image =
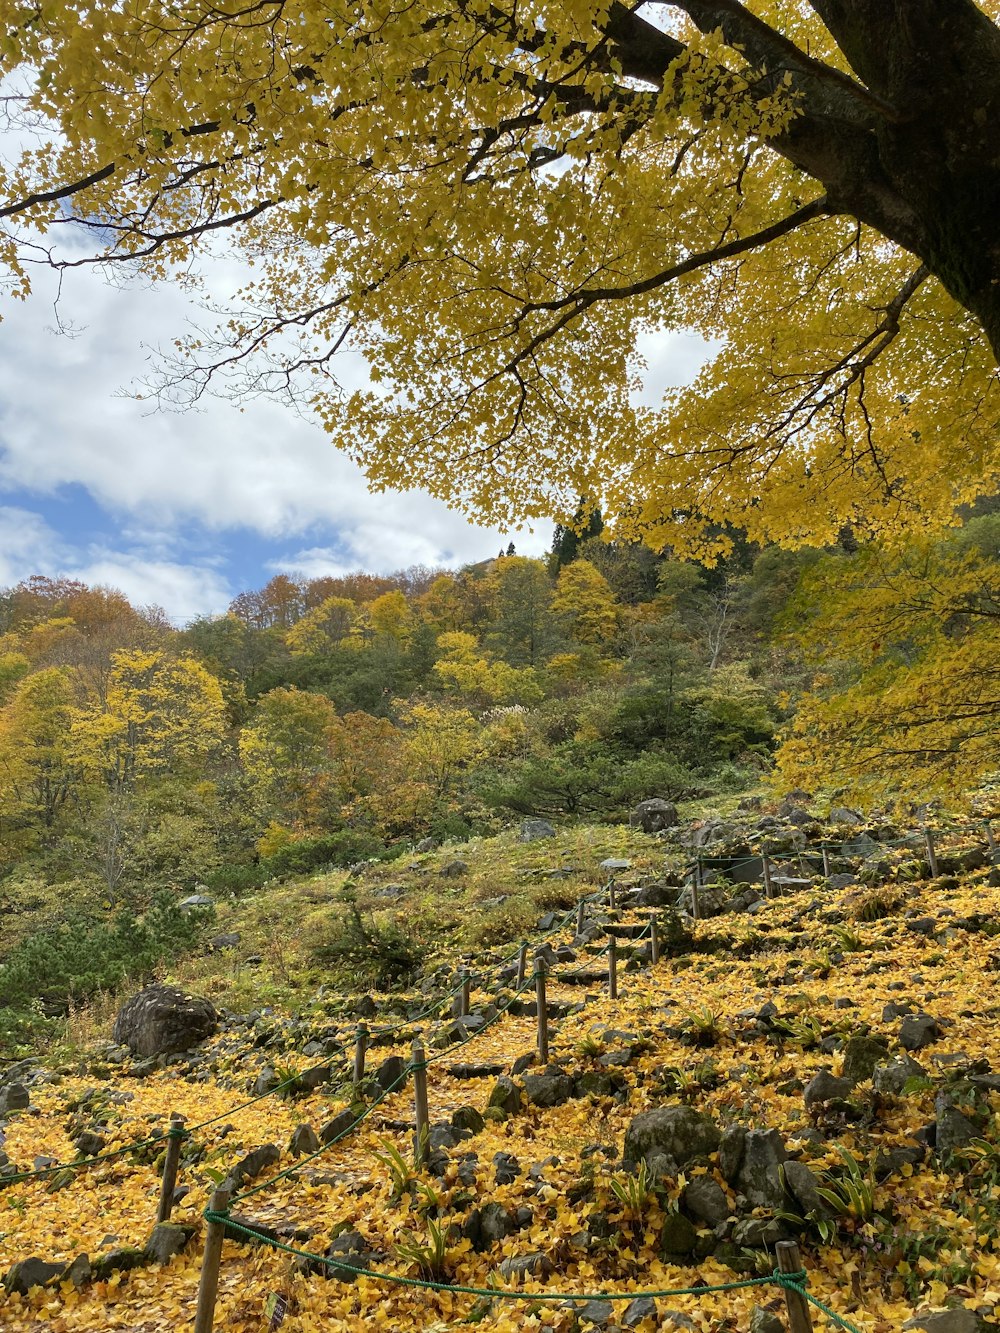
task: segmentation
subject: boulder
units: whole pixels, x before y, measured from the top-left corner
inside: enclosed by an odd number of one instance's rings
[[[886,1059],[888,1052],[887,1045],[883,1040],[862,1035],[849,1037],[843,1048],[844,1057],[842,1070],[843,1078],[855,1084],[867,1081],[872,1078],[875,1068]]]
[[[651,834],[678,826],[680,821],[676,806],[672,802],[659,798],[652,798],[639,803],[629,815],[629,824]]]
[[[546,820],[537,818],[530,818],[522,821],[519,836],[520,841],[524,843],[555,837],[556,832],[553,826]]]
[[[907,1051],[918,1050],[933,1043],[940,1035],[940,1028],[935,1019],[926,1013],[905,1016],[901,1024],[898,1036],[900,1045]]]
[[[212,1002],[203,997],[191,995],[174,986],[156,984],[146,988],[126,1003],[117,1016],[113,1030],[113,1041],[127,1046],[136,1055],[148,1057],[188,1050],[206,1040],[218,1030],[218,1016]]]
[[[879,1094],[898,1096],[902,1094],[907,1082],[912,1078],[926,1077],[926,1071],[918,1062],[908,1055],[903,1055],[890,1062],[877,1066],[873,1073],[872,1079],[873,1089]]]
[[[289,1153],[294,1157],[305,1155],[312,1155],[319,1151],[321,1145],[320,1140],[312,1126],[308,1122],[304,1122],[295,1127],[289,1142]]]
[[[725,1192],[711,1176],[697,1176],[689,1182],[682,1195],[682,1207],[697,1222],[710,1227],[714,1227],[726,1221],[731,1213]]]
[[[755,1306],[751,1313],[749,1328],[749,1333],[785,1333],[785,1325],[783,1321],[778,1315],[762,1306]]]
[[[735,1181],[737,1189],[745,1195],[751,1207],[777,1208],[781,1206],[784,1196],[779,1167],[785,1163],[787,1155],[780,1135],[777,1130],[747,1130],[742,1160]]]
[[[677,1257],[691,1254],[697,1243],[697,1233],[691,1221],[681,1213],[668,1212],[664,1220],[660,1240],[660,1250],[663,1255],[669,1257]]]
[[[804,1213],[824,1217],[828,1216],[830,1210],[818,1192],[819,1179],[811,1169],[803,1162],[791,1160],[784,1163],[783,1172],[786,1188]]]
[[[854,1085],[851,1080],[834,1076],[828,1069],[822,1069],[806,1084],[803,1094],[806,1109],[811,1110],[826,1103],[843,1100],[849,1097]]]
[[[737,1177],[744,1155],[747,1132],[744,1126],[737,1124],[729,1124],[723,1132],[718,1151],[720,1171],[727,1183],[733,1184]]]
[[[35,1286],[43,1287],[61,1279],[66,1269],[65,1263],[53,1263],[34,1257],[16,1262],[5,1276],[3,1282],[4,1289],[9,1293],[25,1295]]]
[[[721,1131],[710,1117],[687,1106],[677,1105],[652,1110],[636,1116],[626,1130],[622,1163],[626,1169],[636,1168],[643,1160],[654,1174],[674,1174],[692,1160],[709,1155],[719,1147]]]
[[[973,1311],[962,1307],[919,1314],[902,1325],[903,1330],[921,1330],[925,1333],[979,1333],[984,1327],[983,1323]]]
[[[574,1084],[571,1077],[560,1072],[546,1073],[525,1076],[524,1081],[525,1089],[528,1100],[533,1105],[543,1107],[555,1107],[568,1101],[574,1094]]]
[[[0,1088],[0,1116],[8,1115],[13,1112],[28,1109],[30,1102],[30,1095],[27,1088],[19,1082],[15,1082]]]
[[[174,1255],[181,1253],[194,1233],[193,1228],[167,1222],[157,1224],[151,1233],[146,1245],[146,1254],[152,1263],[167,1264]]]

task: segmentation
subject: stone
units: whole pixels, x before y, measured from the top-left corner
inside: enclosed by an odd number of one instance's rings
[[[403,1057],[399,1055],[393,1055],[384,1060],[375,1073],[374,1078],[379,1087],[386,1092],[400,1085],[406,1074],[407,1064]]]
[[[710,1227],[714,1227],[726,1221],[731,1213],[725,1192],[713,1177],[707,1176],[696,1176],[686,1187],[682,1196],[682,1207],[696,1221]]]
[[[491,1092],[488,1101],[488,1107],[501,1109],[506,1115],[513,1115],[517,1113],[521,1104],[521,1091],[513,1080],[505,1075],[501,1075],[498,1079]]]
[[[342,1137],[354,1126],[357,1118],[351,1110],[346,1108],[321,1127],[319,1136],[323,1145],[328,1145]]]
[[[173,1256],[182,1252],[194,1233],[193,1228],[167,1222],[157,1224],[152,1231],[146,1245],[146,1253],[151,1263],[167,1264]]]
[[[551,823],[543,819],[535,818],[529,818],[522,821],[520,829],[519,840],[524,843],[555,837],[556,831]]]
[[[599,863],[599,868],[610,872],[629,870],[633,864],[629,859],[608,858]]]
[[[502,1277],[508,1281],[526,1277],[544,1278],[550,1276],[553,1271],[553,1264],[544,1253],[534,1253],[525,1255],[507,1258],[500,1263],[499,1270]]]
[[[626,1169],[633,1169],[645,1160],[650,1169],[661,1174],[670,1174],[696,1158],[708,1156],[718,1148],[721,1138],[721,1131],[710,1117],[687,1106],[680,1105],[654,1109],[636,1116],[626,1130],[622,1162]]]
[[[871,1079],[875,1068],[886,1059],[888,1052],[886,1043],[879,1039],[861,1035],[849,1037],[844,1044],[842,1074],[843,1078],[857,1084]]]
[[[688,1255],[692,1253],[697,1242],[697,1233],[691,1221],[680,1212],[671,1212],[665,1217],[660,1238],[660,1250],[663,1255],[675,1257]]]
[[[432,837],[425,837],[417,842],[414,846],[414,852],[417,854],[425,854],[434,851],[438,845],[436,840]]]
[[[145,1266],[149,1261],[146,1250],[128,1246],[119,1246],[109,1250],[95,1258],[92,1263],[94,1281],[105,1281],[116,1272],[127,1272]]]
[[[804,1213],[824,1217],[829,1216],[829,1209],[818,1192],[819,1178],[804,1162],[791,1160],[783,1164],[783,1174],[786,1188]]]
[[[498,1186],[514,1183],[520,1173],[520,1165],[517,1158],[512,1154],[500,1151],[495,1154],[493,1160],[495,1171],[495,1181]]]
[[[951,1309],[934,1311],[918,1315],[901,1325],[904,1330],[923,1330],[923,1333],[979,1333],[983,1326],[977,1315],[972,1311],[962,1307]]]
[[[527,1074],[524,1079],[525,1090],[529,1103],[542,1107],[554,1107],[567,1102],[574,1094],[574,1083],[571,1077],[562,1073]]]
[[[253,1149],[230,1169],[228,1179],[236,1190],[247,1180],[253,1179],[269,1166],[275,1164],[280,1158],[280,1151],[275,1144],[265,1144]]]
[[[836,1077],[827,1069],[821,1069],[806,1085],[802,1094],[807,1111],[826,1103],[846,1099],[853,1090],[854,1085],[849,1079]]]
[[[762,1306],[754,1306],[751,1314],[749,1326],[749,1333],[786,1333],[784,1322],[778,1315]]]
[[[66,1269],[62,1276],[61,1281],[71,1281],[75,1288],[79,1289],[86,1285],[92,1280],[93,1274],[89,1256],[84,1253],[76,1256]]]
[[[220,934],[209,941],[208,947],[210,951],[215,952],[223,951],[237,946],[241,940],[240,932],[234,931]]]
[[[906,1083],[912,1078],[926,1077],[926,1072],[923,1067],[909,1055],[904,1055],[884,1064],[877,1066],[873,1073],[872,1082],[874,1091],[880,1094],[898,1096],[902,1095]]]
[[[835,807],[830,810],[827,823],[837,825],[861,826],[864,822],[863,816],[858,812],[846,807]]]
[[[747,1130],[742,1125],[730,1124],[723,1132],[718,1151],[720,1171],[729,1185],[735,1182],[743,1159]]]
[[[926,1013],[905,1016],[901,1024],[898,1036],[899,1043],[906,1051],[914,1051],[930,1045],[941,1035],[939,1026],[935,1019]]]
[[[935,1147],[939,1157],[947,1158],[957,1150],[980,1136],[979,1131],[970,1119],[958,1110],[947,1093],[941,1091],[935,1099],[935,1109],[937,1114],[936,1125]]]
[[[147,1057],[186,1051],[206,1040],[218,1030],[218,1017],[214,1005],[206,998],[188,994],[175,986],[156,984],[146,988],[126,1003],[117,1016],[113,1030],[113,1041],[127,1046],[136,1055]]]
[[[589,1300],[581,1307],[576,1308],[577,1319],[583,1323],[602,1326],[611,1321],[614,1313],[614,1306],[610,1301],[598,1300]]]
[[[292,1133],[289,1143],[289,1152],[294,1157],[309,1155],[318,1152],[321,1146],[320,1138],[310,1124],[305,1122],[298,1125]]]
[[[92,1130],[83,1130],[73,1141],[78,1153],[84,1157],[95,1157],[102,1152],[105,1147],[106,1141],[103,1135]]]
[[[36,1286],[43,1287],[53,1283],[62,1277],[66,1270],[65,1263],[52,1263],[36,1257],[32,1257],[15,1263],[5,1276],[3,1282],[4,1289],[11,1294],[27,1295],[31,1288]]]
[[[776,1242],[786,1237],[787,1233],[783,1225],[774,1218],[758,1217],[749,1217],[738,1222],[733,1229],[732,1240],[737,1247],[751,1249],[772,1249]]]
[[[17,1111],[28,1109],[30,1105],[30,1094],[27,1088],[20,1082],[14,1082],[0,1088],[0,1116],[7,1115]]]
[[[446,878],[462,878],[468,873],[469,867],[467,863],[459,859],[444,864],[439,871],[440,876]]]
[[[634,1300],[626,1307],[621,1319],[622,1326],[628,1328],[634,1328],[647,1319],[657,1320],[657,1307],[654,1299],[647,1297],[641,1297]]]
[[[452,1126],[461,1133],[468,1134],[480,1133],[485,1126],[485,1120],[481,1112],[476,1108],[469,1106],[460,1106],[453,1112],[451,1120]]]
[[[746,1197],[751,1207],[777,1208],[782,1205],[784,1193],[778,1168],[785,1162],[787,1156],[782,1139],[777,1130],[747,1130],[743,1156],[735,1182],[736,1186]]]
[[[214,907],[216,901],[211,896],[199,893],[195,893],[181,900],[177,905],[181,911],[187,912],[193,909]]]
[[[484,1249],[497,1244],[517,1229],[516,1219],[508,1210],[498,1203],[490,1202],[479,1208],[479,1229]]]
[[[651,834],[678,826],[681,821],[676,807],[672,802],[659,798],[653,798],[639,802],[629,815],[629,826],[640,828],[643,832]]]

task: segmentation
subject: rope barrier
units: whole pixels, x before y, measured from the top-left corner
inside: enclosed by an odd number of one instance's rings
[[[234,1221],[228,1212],[205,1208],[205,1220],[223,1225],[227,1232],[234,1232],[278,1250],[337,1271],[409,1288],[473,1296],[478,1298],[534,1302],[593,1301],[632,1301],[640,1299],[668,1299],[684,1296],[701,1296],[771,1286],[793,1291],[803,1297],[848,1333],[862,1333],[857,1327],[810,1294],[807,1289],[808,1276],[803,1269],[789,1274],[776,1269],[766,1276],[720,1284],[664,1289],[647,1289],[625,1292],[578,1293],[574,1292],[523,1292],[501,1287],[478,1287],[410,1277],[352,1264],[342,1260],[299,1249],[241,1222]]]

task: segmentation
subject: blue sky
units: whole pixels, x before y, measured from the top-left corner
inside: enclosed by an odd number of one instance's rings
[[[197,412],[154,411],[125,392],[143,378],[156,354],[200,314],[188,295],[171,285],[110,286],[96,273],[77,269],[67,277],[55,316],[55,275],[41,270],[30,300],[6,305],[0,325],[0,587],[37,573],[120,587],[136,604],[158,604],[179,624],[199,614],[221,613],[239,591],[260,586],[277,571],[314,576],[360,568],[381,572],[414,564],[453,566],[491,556],[512,538],[524,554],[539,554],[550,545],[551,525],[512,535],[477,528],[423,493],[371,495],[359,470],[331,446],[321,429],[273,401],[257,400],[238,406],[222,398],[203,399]],[[656,400],[666,384],[686,381],[704,355],[703,345],[673,335],[647,345],[647,396]],[[239,272],[214,276],[238,286]],[[346,365],[356,382],[363,369]]]

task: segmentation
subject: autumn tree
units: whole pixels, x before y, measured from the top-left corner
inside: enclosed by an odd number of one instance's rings
[[[761,0],[668,0],[653,13],[612,0],[544,0],[529,13],[503,0],[330,10],[312,0],[268,0],[251,8],[71,0],[41,21],[33,5],[5,0],[8,115],[28,126],[23,157],[3,169],[5,254],[15,291],[28,287],[32,260],[77,266],[89,257],[48,250],[38,231],[90,231],[94,262],[166,275],[227,233],[227,251],[258,262],[233,311],[174,370],[171,393],[196,397],[228,368],[240,389],[299,393],[379,486],[417,485],[502,524],[548,515],[567,521],[586,494],[618,530],[691,549],[718,544],[723,523],[741,524],[756,541],[829,542],[845,520],[888,529],[940,521],[995,478],[1000,322],[999,168],[995,151],[1000,94],[998,0],[818,0],[776,7]],[[640,336],[678,328],[701,334],[716,347],[691,392],[671,392],[657,409],[633,394]],[[351,347],[366,358],[373,388],[333,393],[337,352]],[[261,623],[291,624],[296,610],[283,598],[255,609]]]
[[[242,763],[256,791],[265,814],[281,823],[303,829],[327,823],[334,777],[333,735],[338,724],[337,714],[331,702],[321,695],[292,688],[277,688],[260,698],[252,721],[240,734],[239,747]]]
[[[577,643],[597,648],[607,648],[616,635],[619,621],[618,609],[613,593],[605,578],[589,561],[579,559],[561,568],[551,603],[554,616],[569,638]]]
[[[55,667],[48,667],[25,677],[16,688],[10,701],[0,712],[0,806],[3,810],[5,823],[33,824],[50,831],[72,791],[77,772],[69,751],[69,731],[76,701],[74,687],[68,672]]]
[[[486,581],[490,602],[490,614],[486,632],[487,642],[511,664],[517,666],[534,666],[542,660],[554,643],[554,627],[550,611],[552,585],[544,561],[513,555],[494,562]]]

